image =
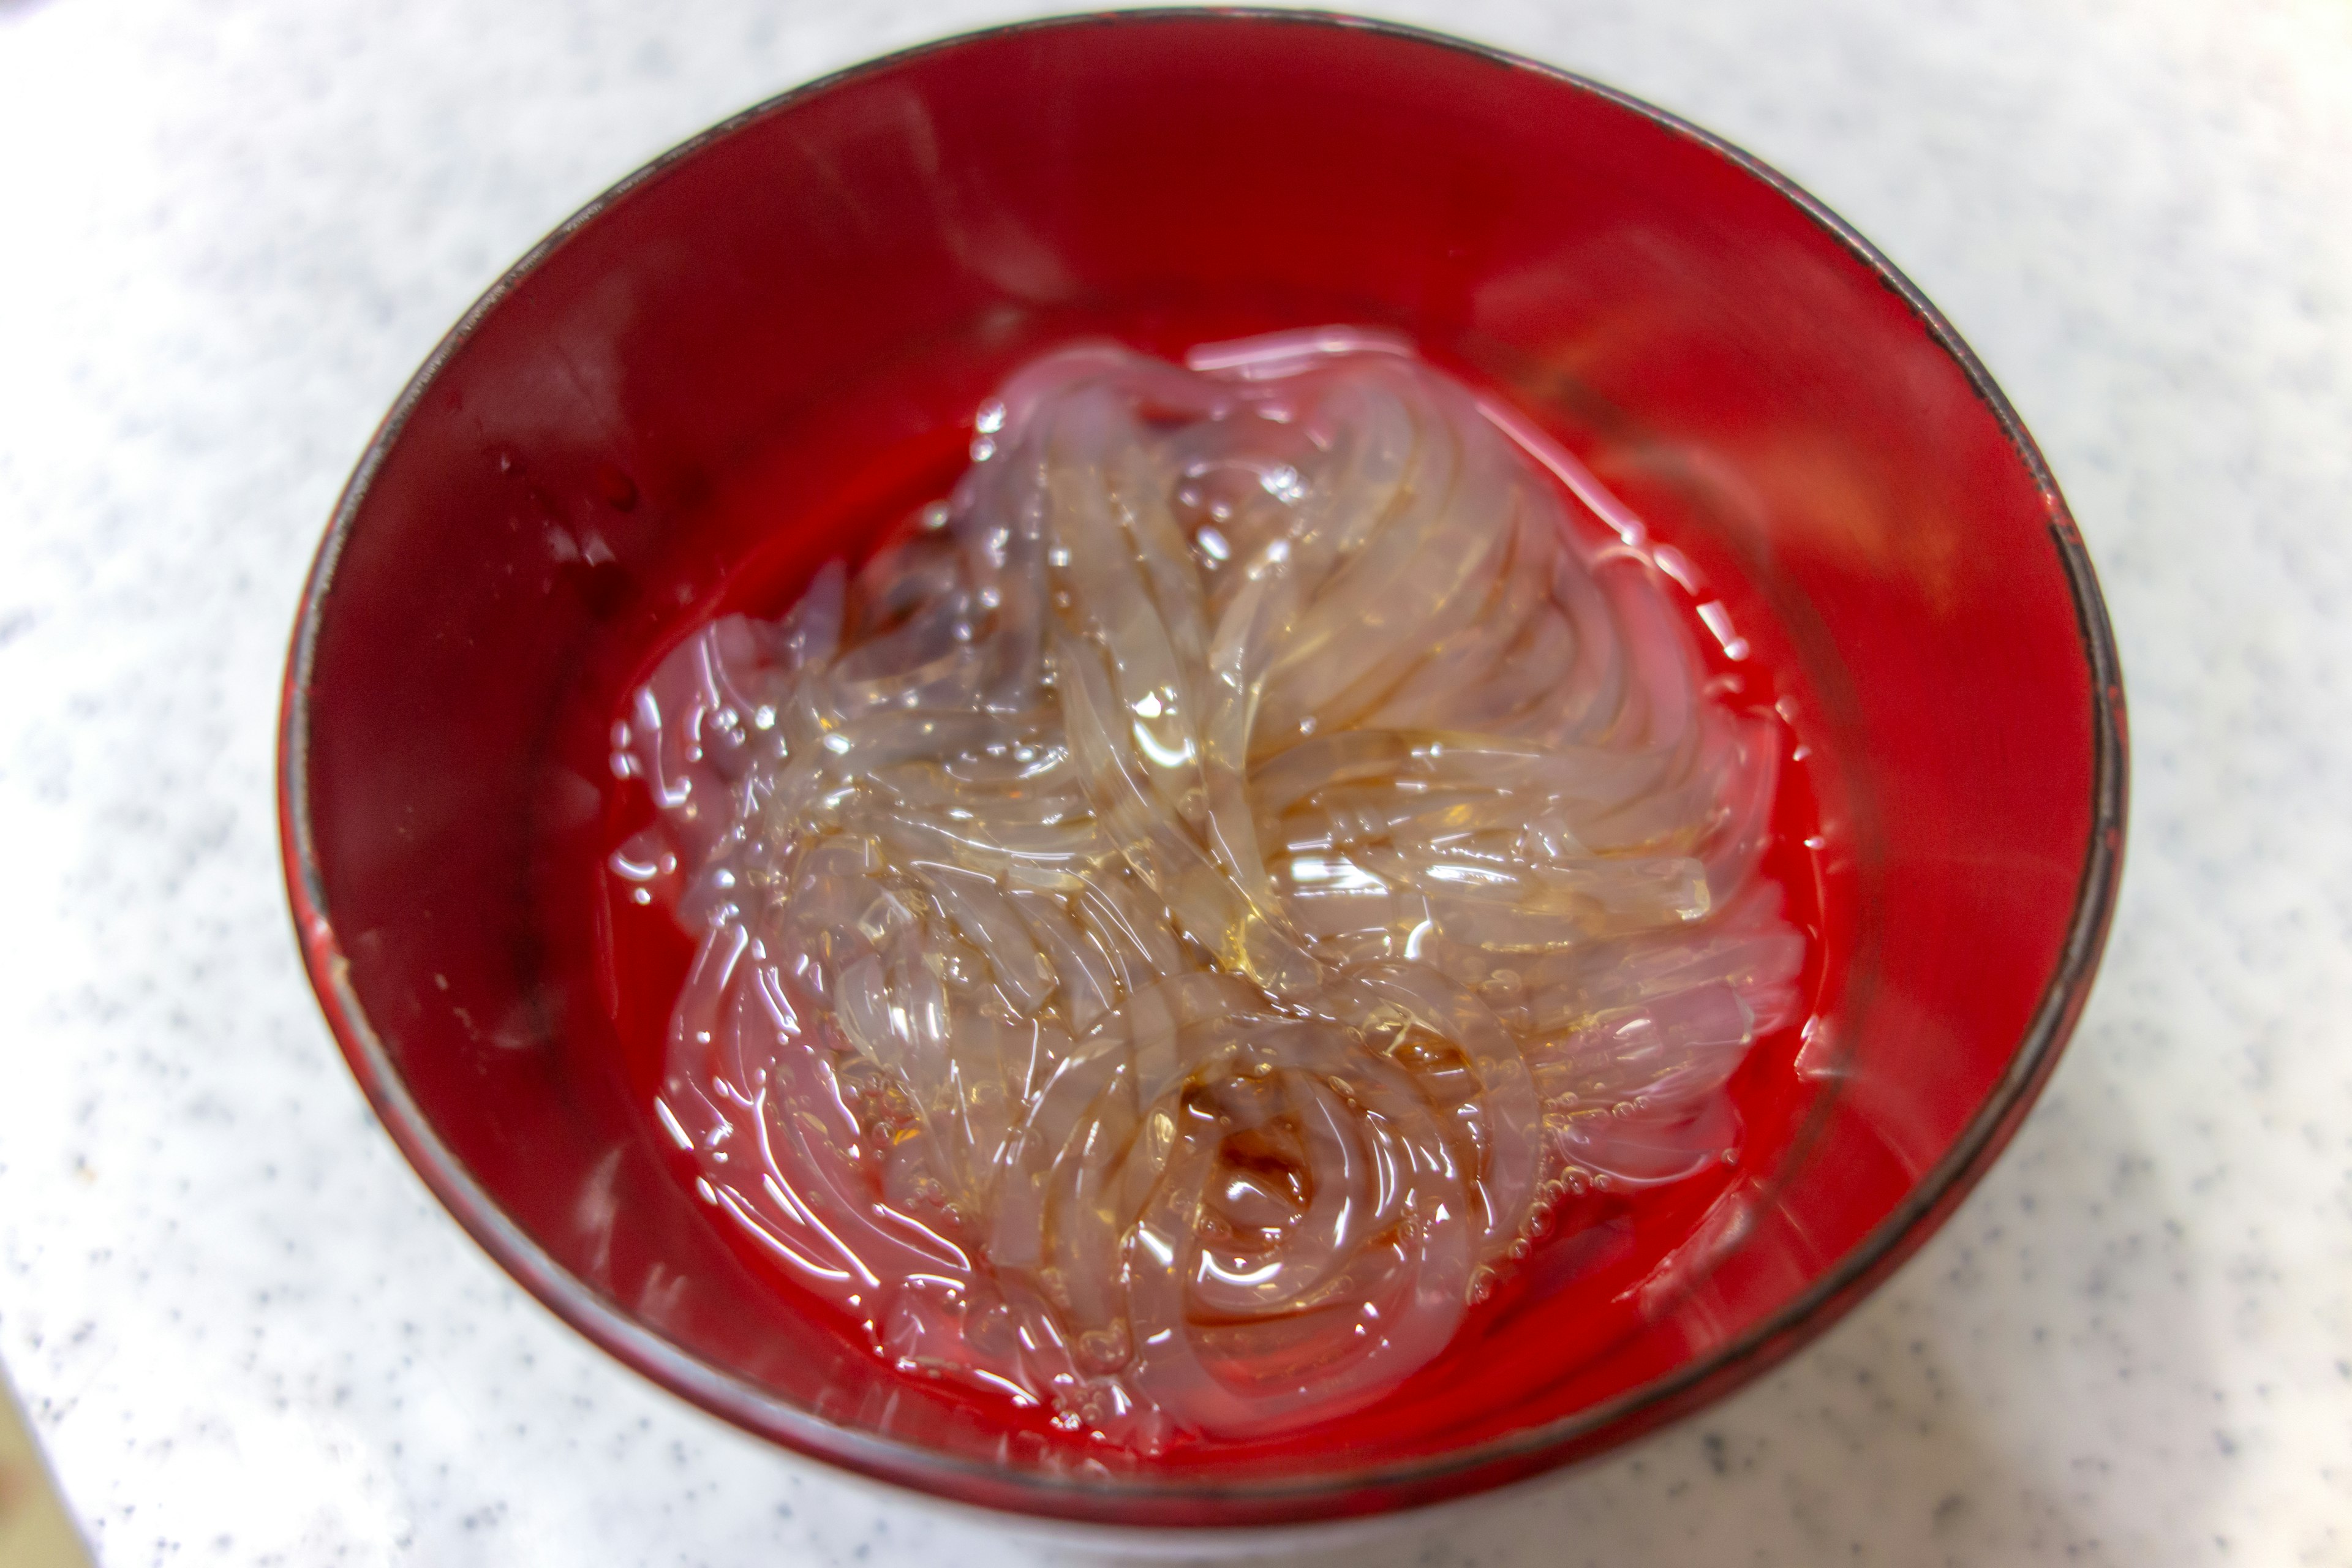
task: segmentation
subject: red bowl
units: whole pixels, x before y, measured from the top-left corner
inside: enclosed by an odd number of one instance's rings
[[[1946,321],[1871,247],[1780,174],[1674,118],[1574,76],[1438,37],[1339,18],[1189,12],[1049,21],[962,37],[857,68],[750,110],[635,174],[533,249],[467,314],[402,394],[341,497],[304,597],[285,695],[280,800],[288,882],[311,978],[352,1068],[395,1140],[459,1222],[517,1279],[583,1333],[672,1391],[801,1453],[939,1496],[1041,1516],[1144,1524],[1231,1525],[1371,1513],[1461,1494],[1596,1452],[1724,1394],[1822,1331],[1930,1235],[2007,1141],[2053,1065],[2095,970],[2119,870],[2126,762],[2116,661],[2090,563],[2046,467],[2010,406]],[[1326,321],[1392,327],[1506,395],[1690,559],[1767,658],[1790,673],[1823,819],[1818,900],[1831,959],[1802,1059],[1805,1103],[1760,1198],[1701,1239],[1713,1270],[1612,1346],[1442,1431],[1392,1431],[1227,1467],[1095,1478],[1033,1462],[961,1405],[877,1377],[870,1352],[803,1314],[745,1268],[663,1161],[616,1015],[585,963],[600,906],[585,878],[604,846],[597,727],[669,630],[739,589],[747,560],[781,584],[938,489],[977,404],[1013,364],[1073,334],[1108,332],[1151,350]]]

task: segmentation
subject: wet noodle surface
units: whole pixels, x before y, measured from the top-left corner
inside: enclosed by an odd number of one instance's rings
[[[673,1015],[657,1115],[692,1164],[698,1194],[799,1285],[865,1324],[882,1356],[1143,1454],[1193,1439],[1262,1438],[1366,1408],[1437,1357],[1575,1196],[1683,1183],[1733,1157],[1742,1126],[1726,1083],[1759,1038],[1795,1021],[1806,942],[1761,872],[1785,742],[1775,719],[1714,696],[1689,626],[1640,540],[1582,530],[1496,408],[1378,334],[1322,331],[1213,346],[1182,369],[1107,345],[1079,345],[1031,363],[982,410],[965,479],[850,576],[831,565],[781,621],[728,616],[698,628],[657,668],[614,732],[614,769],[651,793],[658,819],[610,860],[624,881],[685,888],[675,911],[700,943]]]

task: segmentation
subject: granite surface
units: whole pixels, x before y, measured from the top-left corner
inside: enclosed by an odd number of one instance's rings
[[[275,868],[272,723],[284,638],[310,550],[347,468],[415,363],[506,261],[619,173],[740,105],[884,47],[1011,15],[999,1],[312,4],[0,0],[0,1353],[104,1563],[501,1564],[1026,1563],[1042,1550],[789,1462],[674,1402],[593,1351],[522,1295],[446,1220],[376,1128],[331,1045],[299,971]],[[1626,1453],[1338,1555],[1355,1564],[2352,1563],[2352,10],[2340,0],[1950,0],[1897,6],[1849,0],[1427,0],[1396,12],[1567,63],[1688,114],[1789,171],[1882,245],[1956,320],[2013,396],[2066,486],[2110,595],[2132,701],[2137,778],[2129,868],[2105,972],[2071,1052],[2008,1156],[1936,1241],[1840,1328],[1738,1397]]]

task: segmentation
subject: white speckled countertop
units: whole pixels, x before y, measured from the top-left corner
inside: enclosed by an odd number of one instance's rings
[[[717,1426],[606,1361],[522,1295],[446,1220],[373,1122],[310,1000],[282,910],[271,789],[276,691],[287,626],[325,512],[373,425],[435,339],[512,257],[612,178],[723,114],[829,67],[1012,13],[991,0],[320,4],[0,0],[0,1354],[104,1563],[499,1564],[1025,1563],[1037,1549],[826,1477]],[[2105,971],[2069,1056],[2014,1147],[1937,1240],[1837,1330],[1749,1391],[1634,1449],[1344,1556],[1349,1564],[2352,1563],[2352,8],[2340,0],[1949,0],[1901,5],[1849,0],[1416,0],[1392,10],[1581,68],[1693,117],[1789,171],[1884,247],[1970,337],[2050,453],[2102,572],[2122,645],[2136,742],[2132,848]]]

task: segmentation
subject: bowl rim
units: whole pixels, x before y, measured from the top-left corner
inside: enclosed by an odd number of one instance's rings
[[[281,693],[278,777],[281,856],[299,946],[323,1014],[372,1109],[427,1187],[489,1257],[557,1317],[652,1382],[743,1429],[800,1453],[924,1496],[1024,1518],[1120,1523],[1145,1512],[1223,1510],[1210,1530],[1318,1521],[1417,1507],[1482,1489],[1608,1450],[1745,1385],[1831,1327],[1937,1231],[2007,1143],[2049,1077],[2084,1005],[2115,911],[2127,806],[2127,735],[2117,653],[2106,609],[2083,541],[2043,456],[2009,401],[1950,322],[1885,255],[1798,184],[1731,142],[1633,96],[1563,68],[1430,29],[1326,10],[1162,6],[1043,16],[971,30],[865,59],[771,97],[675,145],[591,199],[509,267],[438,341],[374,431],[340,495],[303,588]],[[1352,31],[1467,55],[1603,100],[1696,146],[1780,194],[1876,278],[1958,367],[2039,489],[2073,603],[2091,688],[2093,764],[2090,834],[2059,961],[2006,1068],[1952,1144],[1878,1224],[1810,1285],[1747,1331],[1648,1382],[1567,1416],[1444,1455],[1265,1482],[1168,1482],[1016,1471],[839,1425],[707,1362],[644,1324],[566,1269],[512,1219],[440,1138],[415,1100],[356,995],[330,918],[311,826],[308,778],[310,678],[338,563],[384,460],[442,371],[505,299],[565,242],[627,195],[760,119],[930,55],[1035,31],[1171,22]]]

